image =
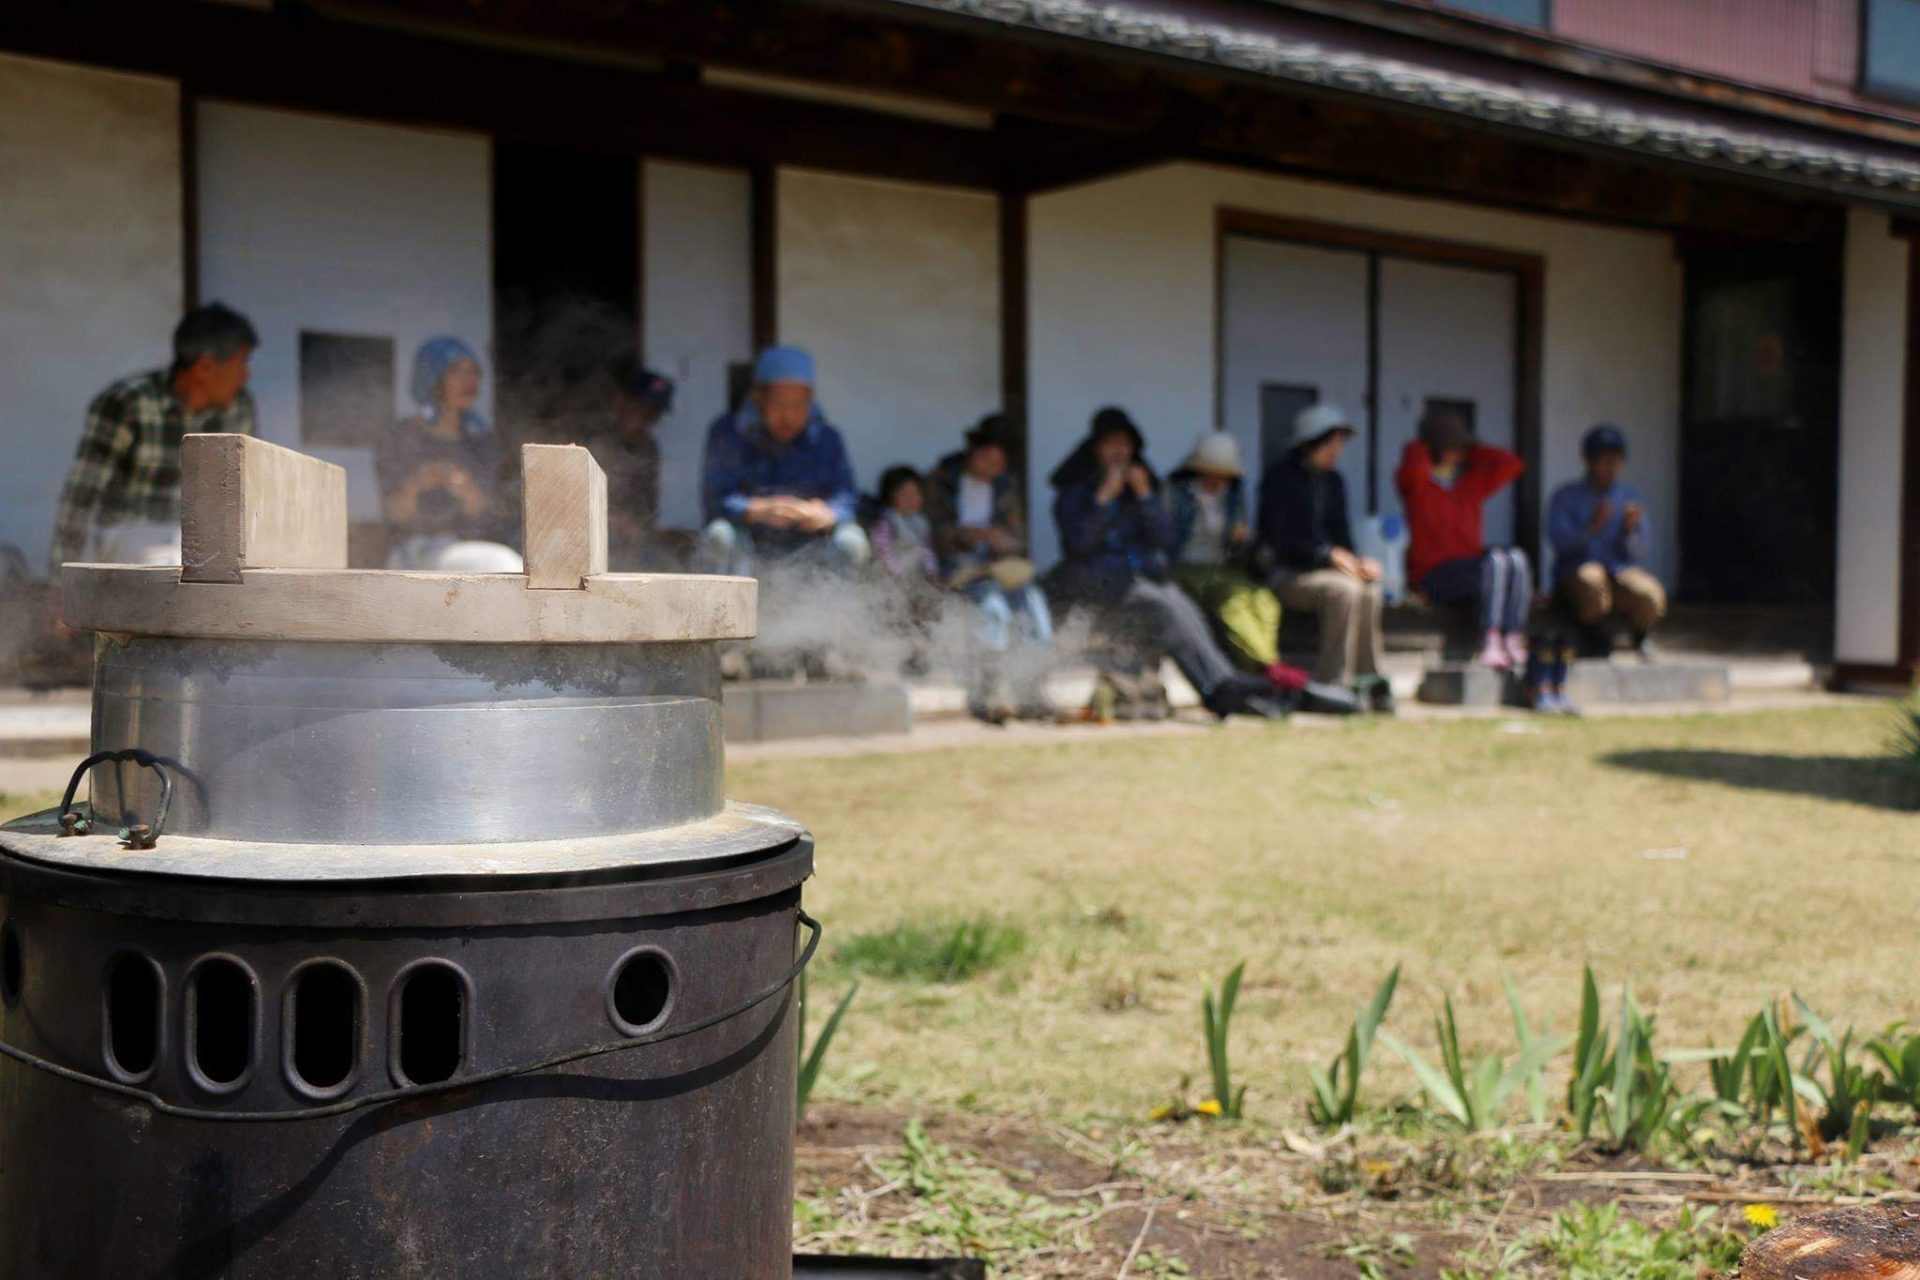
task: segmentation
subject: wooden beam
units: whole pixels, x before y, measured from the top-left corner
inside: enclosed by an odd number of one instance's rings
[[[266,14],[219,4],[110,6],[82,0],[64,6],[15,5],[0,15],[0,46],[186,77],[208,95],[716,163],[801,165],[904,179],[984,187],[1073,181],[1168,154],[1489,206],[1656,229],[1717,231],[1757,240],[1813,240],[1839,235],[1840,205],[1668,162],[1630,157],[1572,140],[1548,144],[1503,127],[1230,72],[1124,55],[1085,40],[1008,38],[961,24],[920,23],[882,12],[736,0],[654,0],[644,6],[591,0],[364,0],[330,6],[327,18],[291,6]],[[845,107],[693,85],[666,72],[675,63],[710,64],[929,98],[1051,123],[1082,135],[1065,151],[1029,155],[991,133]]]
[[[157,4],[120,8],[81,1],[70,6],[0,9],[0,48],[177,77],[192,85],[196,95],[390,122],[482,131],[501,138],[742,167],[774,163],[981,189],[997,186],[995,149],[989,132],[850,107],[691,83],[670,68],[600,65],[405,30],[335,21],[292,6],[266,13],[225,5]]]
[[[1692,227],[1763,239],[1813,240],[1838,235],[1839,205],[1771,191],[1759,180],[1719,179],[1678,161],[1641,160],[1577,141],[1544,142],[1492,123],[1465,123],[1444,112],[1378,105],[1314,86],[1278,83],[1217,69],[1180,67],[1077,40],[977,31],[959,21],[906,20],[872,6],[761,5],[740,0],[656,0],[643,9],[589,0],[358,0],[340,11],[389,20],[402,8],[416,21],[513,40],[681,59],[937,99],[1081,130],[1079,149],[1047,154],[1002,153],[1006,185],[1044,188],[1050,161],[1068,183],[1144,162],[1161,153],[1356,182],[1385,189],[1577,218],[1665,229]]]
[[[346,474],[344,468],[262,440],[231,433],[192,433],[181,443],[182,582],[240,583],[243,570],[262,568],[345,569],[347,562]]]
[[[778,239],[777,168],[770,163],[755,166],[750,172],[749,207],[751,315],[750,322],[756,351],[778,342]]]
[[[1909,682],[1920,678],[1920,235],[1908,237],[1908,298],[1905,358],[1906,362],[1900,539],[1898,662],[1905,668]]]

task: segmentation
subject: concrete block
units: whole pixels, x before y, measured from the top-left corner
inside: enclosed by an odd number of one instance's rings
[[[807,737],[851,737],[910,732],[913,720],[908,690],[901,684],[888,682],[831,682],[802,684],[780,681],[744,681],[723,686],[723,732],[728,741],[771,741]]]
[[[1581,659],[1569,668],[1566,693],[1577,705],[1692,704],[1725,704],[1731,698],[1731,679],[1726,665],[1703,662],[1662,661],[1649,664],[1631,660]]]
[[[1517,688],[1512,674],[1469,663],[1450,663],[1429,669],[1422,678],[1417,695],[1419,701],[1432,704],[1477,707],[1498,707],[1517,699]]]

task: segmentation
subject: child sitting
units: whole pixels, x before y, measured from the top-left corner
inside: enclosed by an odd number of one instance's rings
[[[898,466],[888,469],[880,479],[876,510],[869,531],[875,563],[897,589],[896,597],[887,603],[894,626],[914,639],[914,646],[902,667],[910,674],[924,674],[929,668],[926,648],[932,622],[939,614],[939,577],[930,524],[924,512],[925,492],[922,478],[912,467]]]

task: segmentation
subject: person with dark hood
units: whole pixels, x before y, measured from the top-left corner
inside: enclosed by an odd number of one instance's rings
[[[941,460],[928,477],[926,509],[945,587],[966,596],[975,608],[973,635],[976,648],[968,706],[977,717],[998,723],[1015,715],[1031,719],[1050,719],[1054,713],[1044,688],[1053,640],[1052,616],[1029,555],[1023,487],[1010,469],[1016,435],[1004,414],[984,416],[966,435],[963,448]]]
[[[1479,663],[1495,670],[1524,670],[1527,664],[1527,628],[1533,593],[1532,566],[1524,550],[1516,547],[1486,547],[1483,532],[1484,504],[1524,473],[1524,462],[1514,453],[1477,440],[1463,418],[1449,410],[1433,410],[1422,417],[1416,439],[1408,442],[1395,477],[1410,528],[1406,570],[1409,583],[1437,606],[1471,606],[1484,636]]]
[[[1369,684],[1375,710],[1392,710],[1391,693],[1380,675],[1382,663],[1382,565],[1355,552],[1345,485],[1337,468],[1344,449],[1357,432],[1349,417],[1335,405],[1317,404],[1300,411],[1293,422],[1293,442],[1281,458],[1268,467],[1262,481],[1257,526],[1262,552],[1274,565],[1270,583],[1284,607],[1318,615],[1320,622],[1319,652],[1313,674],[1316,681],[1334,686]]]
[[[1174,546],[1174,527],[1156,476],[1144,461],[1142,433],[1123,410],[1110,406],[1095,413],[1089,435],[1051,475],[1056,492],[1054,514],[1065,556],[1054,577],[1067,597],[1103,612],[1113,625],[1166,652],[1200,695],[1204,705],[1218,717],[1241,713],[1277,719],[1287,711],[1267,677],[1239,673],[1215,641],[1205,614],[1169,577],[1169,555]]]

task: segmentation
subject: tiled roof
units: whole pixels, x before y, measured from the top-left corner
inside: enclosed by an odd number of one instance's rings
[[[985,20],[1036,32],[1074,37],[1246,73],[1394,101],[1587,142],[1716,166],[1883,200],[1920,204],[1920,162],[1907,158],[1820,145],[1701,120],[1607,106],[1367,54],[1157,15],[1127,6],[1090,4],[1082,0],[895,0],[903,5]]]

